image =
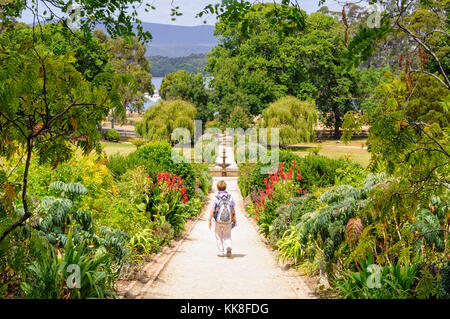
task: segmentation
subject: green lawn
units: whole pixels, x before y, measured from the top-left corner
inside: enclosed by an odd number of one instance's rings
[[[361,147],[364,146],[367,139],[356,139],[358,140],[353,140],[348,144],[338,143],[335,141],[325,141],[322,143],[305,143],[304,145],[309,147],[298,149],[292,149],[295,153],[301,156],[306,156],[315,147],[321,147],[319,154],[325,156],[332,158],[345,158],[347,157],[356,162],[360,164],[364,167],[367,167],[370,161],[371,155],[367,150]]]
[[[108,157],[109,156],[118,153],[122,155],[126,155],[136,150],[136,146],[132,144],[124,143],[117,143],[101,142],[102,147]]]

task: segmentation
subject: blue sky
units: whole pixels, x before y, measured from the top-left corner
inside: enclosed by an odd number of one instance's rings
[[[150,12],[146,13],[143,6],[138,10],[140,19],[145,22],[190,26],[203,24],[204,18],[195,18],[196,14],[202,10],[207,4],[221,2],[217,0],[150,0],[145,2],[152,4],[156,7],[156,10],[150,10]],[[318,9],[318,0],[298,0],[302,8],[309,13],[314,12]],[[179,6],[183,16],[177,17],[177,21],[171,21],[171,17],[170,15],[172,6]],[[332,10],[341,10],[342,6],[338,4],[336,0],[327,0],[326,5]],[[33,23],[32,16],[29,12],[25,12],[20,20],[27,23]],[[207,16],[207,24],[214,24],[215,20],[214,16]]]
[[[221,2],[216,0],[153,0],[152,2],[157,9],[145,14],[143,9],[140,17],[143,21],[148,22],[182,25],[198,25],[203,24],[204,18],[195,18],[196,14],[202,10],[207,4]],[[300,0],[299,2],[303,9],[309,13],[314,12],[318,10],[318,0]],[[171,5],[172,1],[174,5],[179,6],[183,16],[177,17],[176,21],[172,22],[170,17],[171,9]],[[335,1],[331,0],[326,3],[330,9],[337,9],[341,10],[342,7]],[[214,24],[215,20],[214,16],[207,16],[207,24]]]

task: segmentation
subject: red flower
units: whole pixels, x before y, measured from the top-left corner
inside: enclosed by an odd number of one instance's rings
[[[302,176],[301,173],[298,173],[297,176],[297,180],[300,180],[298,181],[302,180]]]
[[[184,198],[183,203],[185,203],[189,200],[188,199],[187,195],[184,195]]]
[[[302,189],[298,189],[299,196],[300,195],[302,195]]]
[[[296,162],[294,159],[292,163],[292,168],[295,168],[296,166]]]

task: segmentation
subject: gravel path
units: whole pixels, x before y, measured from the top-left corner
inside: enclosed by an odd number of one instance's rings
[[[213,231],[208,228],[209,204],[205,207],[199,220],[188,237],[183,243],[156,280],[143,295],[144,298],[174,298],[201,299],[222,298],[253,299],[266,298],[270,299],[281,298],[311,298],[312,294],[301,278],[294,270],[283,270],[277,263],[272,252],[264,243],[249,219],[245,215],[242,197],[238,188],[236,177],[215,177],[213,187],[215,191],[217,180],[224,179],[228,184],[227,190],[231,192],[237,204],[237,226],[232,230],[233,252],[230,258],[217,256],[214,235]],[[214,196],[213,192],[210,197]]]

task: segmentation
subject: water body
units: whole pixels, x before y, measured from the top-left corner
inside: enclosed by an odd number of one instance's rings
[[[158,93],[159,89],[161,86],[162,81],[163,77],[152,77],[152,83],[154,87],[154,94]],[[150,100],[144,104],[144,110],[146,110],[147,109],[153,105],[154,105],[158,102],[154,102]]]
[[[163,79],[163,77],[152,77],[152,84],[153,84],[155,88],[154,92],[157,93],[158,93],[160,87]]]
[[[154,94],[158,93],[159,95],[159,89],[160,89],[163,78],[164,77],[152,77],[152,83],[154,86]],[[157,104],[159,102],[147,101],[144,105],[144,111],[153,105]],[[211,76],[207,76],[209,77],[205,77],[205,88],[208,88],[209,86],[209,82],[214,78]]]

